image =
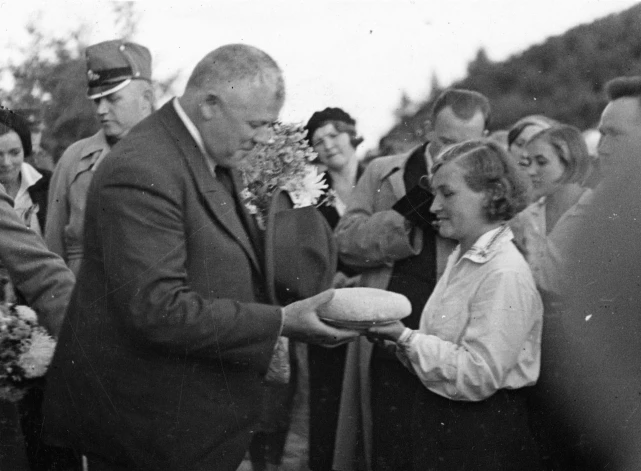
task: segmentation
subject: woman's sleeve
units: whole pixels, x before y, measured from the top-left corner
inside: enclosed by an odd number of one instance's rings
[[[517,367],[532,385],[538,377],[540,353],[540,327],[542,315],[542,305],[537,291],[515,271],[498,271],[490,274],[481,284],[471,299],[468,307],[470,312],[468,324],[462,333],[459,344],[443,340],[436,336],[417,332],[399,351],[402,363],[409,365],[427,388],[440,395],[454,400],[479,401],[487,398],[503,386],[508,373]]]

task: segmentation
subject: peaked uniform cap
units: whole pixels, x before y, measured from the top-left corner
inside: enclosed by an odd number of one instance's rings
[[[87,94],[90,99],[95,99],[103,97],[122,89],[133,80],[141,79],[151,82],[151,53],[147,48],[136,43],[119,40],[110,40],[90,46],[85,51],[87,66],[88,90]]]

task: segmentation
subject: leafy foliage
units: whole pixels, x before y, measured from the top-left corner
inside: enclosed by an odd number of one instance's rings
[[[469,63],[466,77],[450,86],[472,89],[485,94],[491,101],[493,112],[492,129],[507,129],[518,119],[529,114],[542,114],[583,129],[594,127],[606,102],[602,89],[607,81],[617,76],[641,74],[641,3],[621,13],[608,16],[588,24],[576,27],[559,36],[549,38],[541,44],[532,47],[501,62],[491,62],[483,49],[479,50],[475,59]],[[413,117],[405,117],[381,141],[381,153],[392,153],[401,146],[411,147],[421,142],[419,138],[424,131],[424,122],[433,101],[440,91],[433,89],[430,97],[419,109]]]
[[[0,65],[0,72],[11,77],[14,83],[13,88],[8,92],[0,91],[0,104],[13,109],[35,108],[43,110],[45,128],[41,145],[57,160],[65,149],[74,142],[97,132],[99,124],[93,103],[86,97],[87,84],[84,51],[89,44],[89,25],[80,24],[70,33],[66,33],[64,37],[50,37],[44,33],[42,16],[36,15],[27,25],[26,30],[29,38],[25,45],[17,46],[20,58],[19,63],[4,63]],[[113,2],[114,37],[133,41],[141,15],[134,2]],[[156,91],[163,95],[168,93],[178,76],[178,72],[163,81],[155,83]]]

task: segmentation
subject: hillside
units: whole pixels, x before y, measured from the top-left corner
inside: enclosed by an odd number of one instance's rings
[[[623,75],[641,75],[641,3],[625,11],[571,29],[562,35],[553,37],[501,62],[491,62],[482,49],[468,66],[466,77],[450,86],[467,88],[480,91],[490,98],[493,110],[492,130],[507,128],[518,119],[527,114],[540,113],[584,129],[595,126],[606,101],[602,91],[604,84],[612,78]],[[429,115],[430,104],[440,90],[433,90],[429,99],[420,105],[416,113],[401,118],[398,123],[380,142],[380,154],[385,155],[410,148],[422,141],[424,136],[424,124]]]

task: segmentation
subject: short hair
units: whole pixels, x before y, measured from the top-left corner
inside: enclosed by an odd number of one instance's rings
[[[0,107],[0,136],[14,131],[20,139],[22,146],[24,156],[29,157],[32,152],[32,148],[31,133],[28,121],[18,114],[4,107]]]
[[[456,116],[460,119],[468,121],[479,111],[482,113],[484,120],[484,129],[488,129],[491,121],[491,108],[488,98],[478,92],[465,89],[447,89],[439,95],[432,106],[431,117],[433,123],[441,111],[447,107],[450,107]]]
[[[641,101],[641,76],[621,76],[613,79],[606,83],[605,88],[606,93],[609,100],[613,101],[620,98],[628,97],[639,98]]]
[[[241,44],[231,44],[217,48],[205,56],[195,67],[187,83],[186,89],[201,89],[208,86],[216,86],[246,80],[255,80],[263,82],[276,82],[276,97],[283,101],[285,97],[285,88],[282,72],[277,63],[265,52],[255,47]]]
[[[525,129],[530,126],[538,126],[545,129],[560,123],[552,118],[549,118],[543,115],[529,115],[520,119],[512,126],[508,132],[508,150]]]
[[[528,205],[530,197],[530,181],[526,174],[520,170],[513,158],[497,143],[488,139],[475,139],[453,145],[445,150],[439,157],[433,167],[433,176],[442,167],[449,163],[453,163],[461,167],[464,171],[464,179],[469,188],[477,192],[485,192],[486,200],[484,208],[487,219],[492,222],[508,220],[521,211]]]
[[[590,172],[591,160],[585,140],[579,129],[573,126],[562,124],[545,129],[532,136],[529,143],[540,140],[543,140],[551,146],[559,158],[565,166],[565,169],[561,179],[561,183],[582,183]]]

